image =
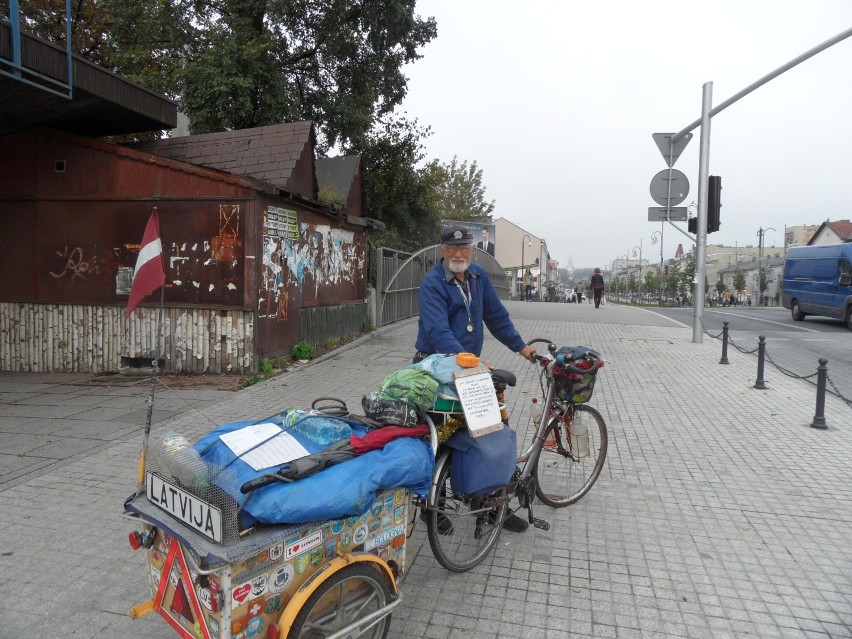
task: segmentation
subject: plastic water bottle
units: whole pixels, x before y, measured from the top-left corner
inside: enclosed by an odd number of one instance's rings
[[[574,455],[577,459],[582,459],[589,456],[589,453],[588,418],[578,411],[575,415],[570,425],[571,448]]]
[[[351,437],[352,431],[349,425],[341,421],[321,415],[313,415],[309,413],[304,413],[295,419],[284,420],[293,422],[289,430],[319,445],[327,446],[333,442]]]
[[[197,451],[184,436],[172,432],[164,434],[161,441],[168,463],[167,468],[171,475],[184,487],[190,489],[203,489],[209,487],[207,467]]]
[[[532,398],[531,410],[530,410],[533,423],[537,426],[539,425],[543,414],[543,405],[539,402],[537,396]]]

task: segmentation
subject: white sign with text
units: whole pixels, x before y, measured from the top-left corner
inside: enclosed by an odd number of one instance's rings
[[[490,372],[480,367],[454,372],[456,390],[459,396],[469,431],[474,438],[499,430],[503,428],[500,410]]]

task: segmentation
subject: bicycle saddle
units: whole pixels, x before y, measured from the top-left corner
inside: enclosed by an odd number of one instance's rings
[[[501,369],[492,369],[490,372],[492,377],[498,381],[506,384],[506,385],[514,387],[516,384],[516,378],[515,374],[510,371]]]

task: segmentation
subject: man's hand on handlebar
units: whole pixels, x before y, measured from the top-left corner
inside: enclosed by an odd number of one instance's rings
[[[520,355],[531,362],[535,362],[535,358],[536,350],[534,346],[528,345],[519,351]]]

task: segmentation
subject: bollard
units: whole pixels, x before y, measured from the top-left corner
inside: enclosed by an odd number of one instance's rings
[[[816,413],[810,426],[814,428],[823,429],[828,428],[824,415],[826,386],[827,370],[827,366],[828,360],[820,357],[819,362],[817,382]]]
[[[722,354],[719,364],[729,364],[727,355],[729,334],[729,324],[726,320],[723,323],[723,333],[722,350]]]
[[[759,336],[758,355],[758,362],[757,379],[753,388],[760,389],[766,389],[766,387],[763,376],[764,376],[765,343],[765,336]]]

